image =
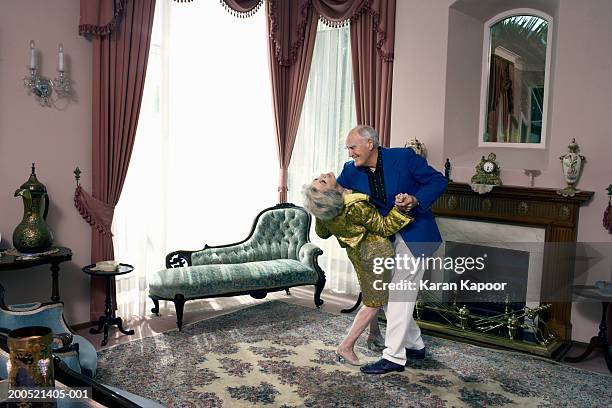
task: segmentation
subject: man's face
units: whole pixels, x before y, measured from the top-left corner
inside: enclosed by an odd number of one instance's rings
[[[348,151],[348,155],[353,159],[356,166],[361,167],[366,166],[366,165],[373,154],[373,144],[372,140],[363,138],[359,134],[355,132],[350,132],[346,140],[346,147]]]

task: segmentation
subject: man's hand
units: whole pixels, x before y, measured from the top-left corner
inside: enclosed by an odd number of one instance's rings
[[[408,212],[418,204],[418,201],[416,197],[405,193],[400,193],[395,196],[395,205],[400,211],[404,212]]]

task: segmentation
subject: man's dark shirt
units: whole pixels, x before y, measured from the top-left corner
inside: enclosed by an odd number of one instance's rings
[[[371,194],[370,198],[373,203],[378,206],[384,206],[386,201],[386,196],[384,184],[383,165],[383,161],[381,151],[381,147],[378,147],[378,154],[376,166],[374,171],[372,172],[369,167],[356,167],[361,171],[365,172],[367,175]]]

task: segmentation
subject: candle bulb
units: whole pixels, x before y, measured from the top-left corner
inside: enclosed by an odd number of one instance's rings
[[[64,72],[64,57],[63,46],[61,42],[58,47],[59,51],[58,71]]]
[[[36,67],[36,55],[35,44],[33,40],[31,40],[30,43],[30,63],[29,65],[30,69],[35,69]]]

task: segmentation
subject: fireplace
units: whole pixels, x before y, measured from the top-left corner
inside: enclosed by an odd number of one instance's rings
[[[573,280],[572,267],[555,247],[556,243],[576,242],[579,208],[592,197],[593,192],[580,192],[572,197],[562,197],[553,189],[510,186],[497,186],[489,193],[481,195],[472,191],[468,184],[451,182],[446,192],[434,203],[433,208],[444,242],[437,255],[449,257],[486,255],[486,269],[458,275],[452,271],[433,268],[425,278],[433,281],[448,282],[467,280],[473,282],[497,280],[509,282],[504,291],[487,291],[479,292],[456,290],[423,291],[421,298],[429,307],[417,304],[418,323],[424,329],[477,342],[512,348],[550,357],[556,356],[571,339],[571,287]],[[541,320],[531,322],[532,328],[525,325],[525,315],[515,314],[518,329],[514,330],[486,317],[503,315],[505,311],[522,310],[540,310]],[[452,310],[454,321],[437,312]],[[551,340],[538,343],[537,336],[543,336]],[[477,331],[473,326],[475,319],[482,324]],[[494,326],[498,328],[483,331],[482,327]],[[465,316],[480,316],[470,320]],[[544,320],[548,323],[543,327]]]
[[[473,258],[483,253],[487,255],[487,261],[482,270],[471,270],[458,274],[453,271],[444,271],[443,281],[454,283],[458,290],[452,293],[445,292],[446,301],[464,304],[471,310],[480,315],[491,316],[504,312],[507,307],[515,310],[526,306],[528,300],[527,295],[530,271],[529,266],[530,251],[525,251],[474,244],[457,242],[445,239],[444,256],[452,258],[463,257],[469,257]],[[479,284],[485,284],[491,282],[503,282],[503,288],[499,285],[481,291],[473,292],[464,282]]]

